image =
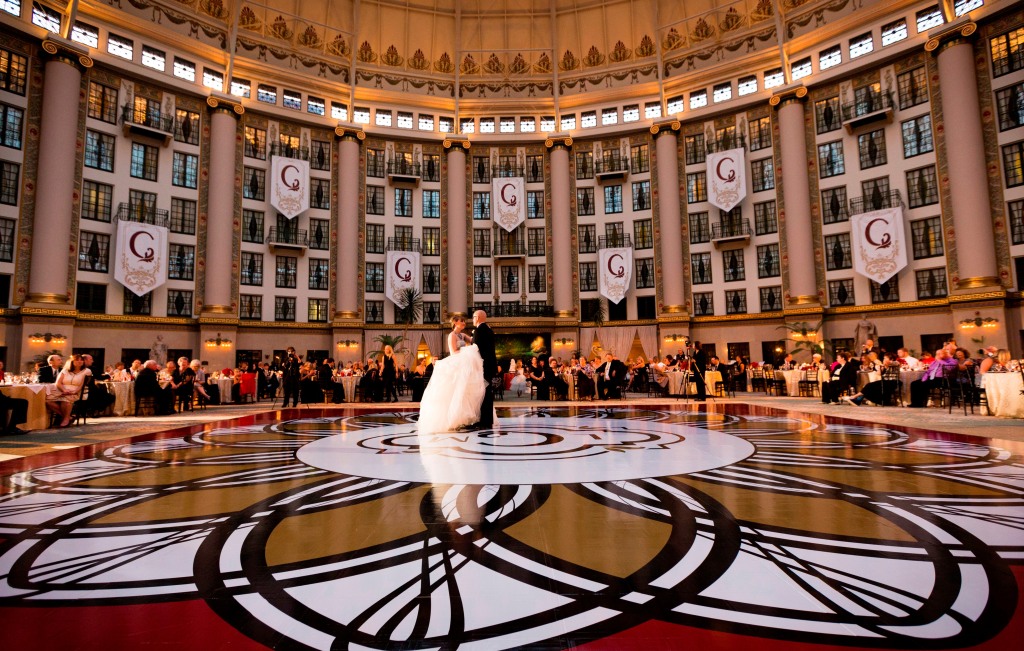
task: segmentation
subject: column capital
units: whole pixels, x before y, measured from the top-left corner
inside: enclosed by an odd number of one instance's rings
[[[681,122],[674,119],[653,124],[650,128],[650,133],[656,137],[661,135],[674,133],[678,134],[681,129]]]
[[[216,112],[221,111],[233,116],[240,116],[244,114],[245,108],[237,101],[213,95],[209,95],[205,101],[211,112]]]
[[[791,86],[777,92],[769,99],[769,105],[780,109],[787,104],[795,102],[801,102],[806,101],[808,90],[804,85],[798,86]]]
[[[335,129],[335,134],[338,139],[343,140],[363,141],[366,137],[365,131],[360,127],[345,125],[338,125]]]
[[[572,136],[560,135],[547,138],[544,143],[545,147],[550,150],[553,150],[557,148],[563,148],[567,150],[571,149],[573,142]]]
[[[94,62],[87,50],[78,46],[72,42],[50,34],[43,40],[41,47],[49,56],[49,60],[62,62],[82,70],[93,67]]]
[[[968,18],[964,20],[955,22],[930,31],[924,48],[926,52],[930,52],[937,55],[949,47],[968,42],[977,29],[977,24]]]
[[[460,148],[468,151],[471,146],[469,139],[464,136],[456,136],[452,135],[444,139],[443,144],[444,149],[448,152],[456,151]]]

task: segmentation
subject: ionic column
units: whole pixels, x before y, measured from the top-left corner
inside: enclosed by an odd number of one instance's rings
[[[804,110],[807,88],[799,87],[773,96],[769,102],[777,108],[780,131],[779,146],[781,155],[781,171],[785,217],[780,239],[786,242],[788,277],[788,303],[795,305],[819,304],[814,256],[815,246],[812,233],[812,216]]]
[[[985,150],[973,47],[967,37],[974,33],[976,26],[972,21],[929,39],[926,50],[936,53],[943,119],[950,194],[950,206],[957,245],[958,289],[1000,285],[995,247]]]
[[[211,111],[209,185],[207,204],[207,237],[205,255],[206,263],[203,314],[234,314],[231,303],[233,283],[238,282],[227,261],[234,260],[233,238],[235,229],[235,183],[237,146],[236,142],[237,120],[245,112],[241,104],[211,96],[206,99]]]
[[[62,43],[45,39],[41,47],[51,56],[44,69],[43,95],[39,141],[38,172],[38,188],[34,218],[29,282],[27,298],[29,302],[68,305],[69,269],[66,258],[54,259],[55,251],[64,257],[77,243],[71,241],[76,165],[76,143],[78,136],[81,86],[83,70],[92,66],[92,59],[85,53],[80,53]]]
[[[553,260],[553,307],[556,318],[574,318],[575,306],[573,302],[573,280],[575,276],[572,266],[571,199],[572,181],[570,175],[569,152],[573,140],[569,137],[548,138],[545,143],[550,153],[552,222],[550,255]]]
[[[447,245],[445,249],[447,254],[447,309],[450,314],[468,315],[468,298],[472,283],[467,271],[468,243],[467,217],[466,152],[470,145],[468,140],[445,139],[444,144],[448,157]]]
[[[335,321],[357,321],[359,317],[358,282],[359,270],[359,241],[356,235],[359,231],[359,203],[360,143],[365,137],[365,133],[360,129],[338,126],[335,130],[338,140],[339,177],[338,208],[336,230],[338,245],[337,249],[336,308]]]
[[[652,125],[651,131],[656,141],[658,204],[658,215],[659,223],[658,236],[660,247],[662,272],[659,278],[662,288],[663,305],[662,312],[668,314],[684,312],[683,255],[682,228],[679,185],[680,175],[678,164],[678,133],[681,126],[679,120],[666,123]]]

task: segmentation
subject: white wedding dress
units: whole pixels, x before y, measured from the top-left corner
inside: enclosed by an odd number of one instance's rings
[[[473,424],[480,420],[480,409],[487,386],[483,373],[483,362],[476,345],[466,344],[464,339],[457,336],[448,341],[456,340],[460,347],[457,352],[434,363],[434,369],[421,400],[417,431],[421,434],[453,431],[459,427]]]

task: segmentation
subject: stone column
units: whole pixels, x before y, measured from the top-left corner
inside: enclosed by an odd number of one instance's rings
[[[576,313],[573,299],[573,280],[576,275],[572,267],[571,199],[572,183],[570,172],[569,152],[573,140],[569,137],[548,138],[545,143],[550,153],[552,222],[551,231],[551,246],[548,254],[553,260],[553,290],[554,314],[556,318],[573,319]]]
[[[339,181],[336,231],[338,246],[337,256],[336,303],[335,322],[359,321],[358,277],[359,273],[359,202],[360,142],[366,137],[362,129],[339,126],[335,130],[338,137]]]
[[[471,284],[467,268],[468,248],[467,212],[466,208],[467,194],[466,177],[467,161],[466,152],[470,145],[468,140],[445,139],[444,146],[448,155],[448,168],[447,233],[445,249],[447,253],[447,310],[452,315],[468,315],[468,300]]]
[[[974,33],[976,26],[972,21],[928,39],[926,50],[936,53],[941,98],[950,194],[950,206],[956,240],[958,275],[956,288],[963,289],[996,286],[1000,285],[995,245],[983,133],[973,46],[967,37]]]
[[[76,172],[76,153],[81,105],[80,94],[83,70],[92,66],[92,59],[85,53],[81,53],[62,43],[45,39],[41,47],[51,56],[44,69],[43,95],[39,140],[38,176],[41,183],[38,188],[34,217],[32,247],[27,302],[66,305],[71,282],[67,260],[63,256],[78,245],[71,240]],[[58,259],[53,258],[55,252],[64,252]]]
[[[659,227],[657,232],[660,248],[662,272],[658,280],[662,285],[663,313],[670,314],[684,312],[683,253],[682,228],[679,185],[680,175],[678,163],[678,134],[681,124],[678,120],[654,125],[650,129],[656,140],[658,204]]]
[[[206,99],[211,111],[211,124],[209,178],[209,189],[207,207],[207,237],[205,255],[206,262],[204,303],[202,313],[207,314],[236,314],[231,304],[232,288],[237,279],[228,262],[235,259],[233,240],[235,229],[235,184],[237,145],[236,141],[237,119],[245,112],[241,104],[211,96]]]
[[[785,216],[783,230],[780,234],[780,241],[786,241],[786,265],[788,269],[788,285],[785,289],[790,305],[819,304],[814,256],[815,246],[812,233],[812,216],[804,110],[807,89],[803,86],[783,92],[772,97],[769,103],[777,108],[780,131],[778,146],[781,154],[781,170]]]

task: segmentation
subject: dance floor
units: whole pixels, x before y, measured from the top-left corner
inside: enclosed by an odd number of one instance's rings
[[[739,404],[592,407],[500,408],[498,429],[417,437],[414,410],[281,411],[0,463],[0,648],[6,649],[575,649],[610,651],[697,649],[1024,649],[1024,444],[864,423]]]

